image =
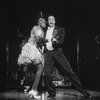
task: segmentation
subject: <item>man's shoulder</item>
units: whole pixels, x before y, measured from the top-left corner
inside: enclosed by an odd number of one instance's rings
[[[56,26],[56,29],[60,31],[65,31],[65,28],[61,26]]]
[[[55,26],[55,28],[61,29],[65,29],[64,28],[63,26]]]

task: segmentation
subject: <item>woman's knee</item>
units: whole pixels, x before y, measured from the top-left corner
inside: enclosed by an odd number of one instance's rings
[[[38,73],[42,73],[43,70],[43,66],[41,65],[39,65],[37,69]]]

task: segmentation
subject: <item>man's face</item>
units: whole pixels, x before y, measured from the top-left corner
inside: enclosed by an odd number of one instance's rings
[[[55,20],[54,16],[49,16],[48,19],[48,23],[50,27],[56,26],[55,25]]]
[[[42,27],[46,27],[46,22],[44,18],[39,18],[38,24]]]

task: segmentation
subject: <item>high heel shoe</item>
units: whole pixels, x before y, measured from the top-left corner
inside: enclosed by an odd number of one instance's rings
[[[25,87],[24,92],[25,93],[27,93],[30,87],[28,86],[23,86]]]
[[[33,98],[31,97],[39,99],[42,97],[40,96],[39,96],[37,91],[31,90],[29,92],[30,98]]]

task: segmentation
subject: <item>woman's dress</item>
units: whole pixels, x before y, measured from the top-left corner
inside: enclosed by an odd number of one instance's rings
[[[31,63],[36,64],[37,64],[43,61],[43,53],[42,55],[41,51],[42,50],[37,47],[37,43],[41,37],[42,39],[44,35],[44,33],[41,28],[40,26],[34,26],[31,32],[30,38],[29,38],[27,43],[23,46],[20,55],[19,53],[18,62],[17,61],[18,65],[26,65]]]

